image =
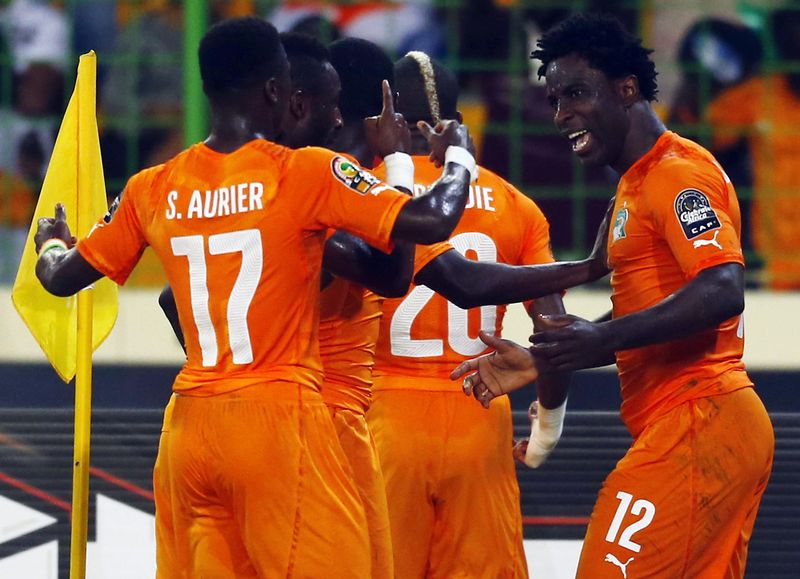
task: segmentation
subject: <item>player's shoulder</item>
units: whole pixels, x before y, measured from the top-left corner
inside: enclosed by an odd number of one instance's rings
[[[699,144],[689,139],[680,136],[672,133],[670,143],[650,166],[645,176],[645,182],[664,181],[675,181],[685,178],[692,178],[699,175],[707,175],[715,177],[723,177],[719,164],[708,150]]]
[[[128,182],[125,189],[127,195],[131,196],[145,194],[153,189],[163,178],[170,171],[169,162],[165,162],[157,165],[140,170],[129,178]]]

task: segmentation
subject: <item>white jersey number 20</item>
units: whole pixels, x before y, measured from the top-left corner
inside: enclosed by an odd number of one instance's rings
[[[421,285],[415,287],[402,302],[393,315],[390,326],[391,353],[396,356],[417,358],[441,356],[444,352],[444,341],[438,338],[422,339],[411,339],[411,326],[434,295],[434,291],[426,286]],[[468,332],[468,318],[467,311],[448,302],[448,345],[457,353],[464,356],[475,356],[485,350],[486,346],[477,337],[471,338]],[[452,246],[464,256],[468,250],[474,251],[479,261],[495,262],[497,258],[497,249],[493,240],[488,236],[479,232],[464,232],[449,239]],[[494,333],[497,311],[497,306],[482,306],[480,310],[481,330],[490,333]]]

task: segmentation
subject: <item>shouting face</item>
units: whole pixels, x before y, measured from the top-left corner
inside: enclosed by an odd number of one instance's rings
[[[630,125],[627,111],[631,101],[631,89],[635,90],[635,80],[631,77],[619,80],[608,79],[602,71],[591,67],[587,61],[574,53],[551,61],[546,70],[546,82],[548,99],[554,111],[554,122],[560,133],[570,141],[572,149],[587,166],[615,165],[622,155]]]

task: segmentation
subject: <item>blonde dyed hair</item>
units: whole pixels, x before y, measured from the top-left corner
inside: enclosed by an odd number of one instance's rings
[[[434,71],[430,57],[426,53],[419,51],[409,51],[406,55],[417,63],[422,77],[425,93],[433,123],[435,124],[441,121],[440,106],[437,91]]]

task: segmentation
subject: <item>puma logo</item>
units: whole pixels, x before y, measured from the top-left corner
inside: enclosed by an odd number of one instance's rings
[[[723,249],[721,245],[717,242],[717,237],[719,233],[719,230],[717,230],[711,239],[707,240],[702,239],[698,239],[693,242],[693,247],[696,249],[700,247],[708,245],[712,245],[716,247],[721,250]]]
[[[609,562],[620,568],[624,579],[627,579],[627,567],[634,559],[632,556],[626,563],[622,563],[612,554],[608,553],[605,557],[604,561]]]

